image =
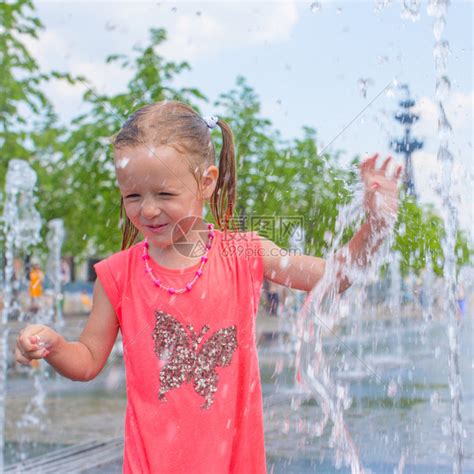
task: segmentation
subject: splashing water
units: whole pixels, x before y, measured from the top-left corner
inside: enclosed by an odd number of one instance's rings
[[[359,78],[357,82],[358,87],[361,94],[364,99],[367,97],[367,93],[368,87],[373,85],[374,83],[373,79],[367,78]]]
[[[397,339],[396,350],[398,356],[402,357],[403,348],[402,350],[401,331],[401,288],[402,284],[400,268],[400,264],[401,256],[397,251],[394,255],[390,268],[391,281],[390,298],[390,306],[393,319],[398,329],[396,332]]]
[[[313,13],[317,13],[321,11],[322,9],[322,4],[319,2],[312,2],[310,6],[310,11]]]
[[[330,446],[334,448],[336,469],[343,465],[350,466],[353,474],[364,473],[357,448],[344,421],[344,412],[351,404],[347,387],[334,381],[330,373],[330,369],[323,352],[323,330],[332,332],[333,325],[339,319],[339,296],[336,292],[336,282],[341,265],[334,255],[341,246],[344,231],[349,225],[357,229],[364,219],[363,189],[360,184],[355,191],[354,200],[340,210],[336,224],[336,234],[328,254],[325,273],[319,283],[308,295],[298,318],[298,327],[299,339],[297,347],[296,368],[302,391],[315,396],[323,412],[321,420],[314,423],[314,433],[321,436],[330,420],[333,424],[331,432]],[[387,258],[392,239],[387,237],[368,267],[360,267],[349,260],[349,256],[346,252],[346,265],[343,269],[353,284],[362,283],[376,279],[379,267]],[[382,236],[375,236],[376,240]]]
[[[48,419],[45,401],[47,392],[44,383],[44,379],[50,377],[43,362],[35,370],[33,375],[34,391],[34,395],[29,401],[21,418],[15,423],[19,433],[18,439],[19,443],[18,453],[21,460],[25,460],[28,456],[28,430],[32,427],[37,428],[42,433],[46,433],[52,422]]]
[[[431,256],[429,252],[427,252],[426,257],[425,271],[423,279],[422,300],[423,318],[425,322],[431,321],[433,318],[433,314],[434,300],[433,296],[434,286],[434,277],[433,266]]]
[[[456,314],[455,290],[457,281],[455,248],[457,227],[457,211],[452,180],[454,156],[449,149],[449,141],[451,136],[452,128],[447,117],[443,101],[447,99],[450,89],[450,82],[447,72],[447,61],[450,50],[448,41],[442,38],[449,4],[449,0],[430,0],[427,7],[427,13],[434,18],[433,27],[433,34],[435,41],[433,50],[436,78],[436,98],[438,102],[438,125],[439,145],[437,158],[442,167],[441,186],[442,212],[445,225],[445,237],[442,243],[444,258],[444,273],[446,294],[444,310],[447,315],[447,330],[449,342],[449,380],[451,403],[451,413],[450,428],[453,450],[453,473],[458,474],[462,473],[463,455],[463,426],[461,414],[462,386],[459,363],[459,321]]]
[[[53,219],[48,224],[49,231],[47,240],[48,242],[49,253],[48,266],[49,274],[53,284],[53,300],[54,321],[59,327],[63,325],[62,306],[63,295],[62,290],[61,254],[61,250],[65,235],[64,224],[61,219]],[[53,320],[50,316],[49,321]]]
[[[12,285],[14,270],[14,261],[15,251],[25,251],[31,246],[39,242],[42,222],[39,214],[35,207],[36,199],[33,193],[37,179],[36,174],[26,161],[20,160],[11,160],[7,168],[4,210],[2,221],[3,232],[5,236],[5,268],[4,273],[3,304],[0,345],[0,361],[1,365],[0,376],[0,472],[3,472],[4,462],[3,454],[4,442],[6,386],[8,363],[8,323],[11,313],[13,296]]]
[[[401,15],[402,19],[407,20],[414,22],[418,21],[420,18],[421,0],[403,0],[402,10]]]
[[[123,157],[123,158],[117,161],[116,163],[116,167],[119,168],[123,169],[126,168],[130,160],[131,159],[127,157]],[[151,153],[150,151],[149,156],[152,156],[152,152]]]

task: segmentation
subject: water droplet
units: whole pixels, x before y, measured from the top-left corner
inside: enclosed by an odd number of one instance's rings
[[[441,101],[445,100],[451,88],[451,84],[449,79],[448,77],[443,75],[437,80],[436,85],[436,98]]]
[[[430,397],[430,405],[434,408],[438,408],[440,401],[440,397],[438,392],[434,392]]]
[[[310,4],[310,9],[312,13],[317,13],[321,11],[322,10],[322,6],[320,2],[314,2]]]
[[[274,372],[272,376],[272,378],[282,373],[284,365],[284,363],[283,359],[279,358],[275,363],[275,367]]]
[[[450,135],[451,135],[452,127],[448,120],[443,107],[442,103],[439,103],[439,107],[438,126],[439,137],[441,141],[445,141],[449,139]],[[443,148],[447,157],[447,154],[451,155],[452,160],[452,156],[448,150]],[[439,159],[439,153],[438,156]]]
[[[418,21],[420,18],[420,14],[421,0],[404,0],[403,2],[401,16],[402,19],[407,20],[414,22]]]
[[[435,70],[440,74],[445,74],[447,66],[447,59],[450,52],[449,42],[445,40],[437,41],[433,49],[433,53],[435,62]]]
[[[445,16],[447,12],[447,8],[449,4],[449,0],[429,0],[427,7],[427,11],[428,15],[437,18],[443,17]]]
[[[367,90],[369,86],[373,85],[373,80],[369,78],[359,78],[357,82],[358,87],[361,94],[363,98],[366,98],[367,94]]]
[[[450,434],[450,430],[451,422],[449,418],[444,418],[442,421],[441,426],[442,435],[447,436]]]
[[[444,30],[445,26],[446,23],[444,18],[438,18],[434,21],[433,28],[433,33],[436,40],[439,41]]]
[[[392,2],[392,0],[376,0],[375,3],[375,9],[374,7],[375,12],[378,12],[384,8],[386,8],[390,6]]]
[[[121,158],[123,159],[117,160],[116,165],[117,168],[121,168],[121,169],[125,168],[128,164],[130,160],[130,158],[126,157]]]
[[[398,387],[397,384],[395,380],[391,380],[387,388],[387,396],[391,398],[392,398],[396,395]]]

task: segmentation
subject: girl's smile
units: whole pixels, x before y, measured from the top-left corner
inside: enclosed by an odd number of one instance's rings
[[[152,232],[156,234],[160,233],[166,229],[164,228],[168,225],[167,224],[164,224],[160,225],[147,225],[146,227]]]

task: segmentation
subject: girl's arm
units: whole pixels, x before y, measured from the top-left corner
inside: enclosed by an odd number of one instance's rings
[[[291,288],[300,290],[309,291],[313,288],[323,275],[326,263],[324,259],[306,255],[291,255],[289,251],[281,248],[271,241],[260,236],[260,242],[263,251],[264,277],[269,280],[281,285]]]
[[[98,278],[94,284],[93,305],[89,318],[77,342],[69,342],[49,327],[41,325],[29,325],[20,334],[17,340],[17,345],[15,353],[17,362],[24,364],[29,364],[31,360],[45,358],[50,365],[63,376],[76,381],[88,381],[96,377],[104,367],[116,339],[119,327],[118,321],[114,310]]]
[[[387,169],[391,159],[387,158],[379,169],[376,169],[377,154],[361,163],[361,176],[365,186],[364,205],[367,215],[366,221],[345,247],[336,252],[336,258],[340,265],[338,273],[338,291],[341,292],[348,288],[351,284],[344,272],[344,266],[354,263],[362,267],[366,266],[370,258],[379,248],[396,217],[398,206],[398,189],[397,184],[403,167],[398,166],[393,176],[388,176]],[[297,256],[291,255],[289,251],[282,249],[268,239],[261,238],[260,242],[263,250],[264,277],[279,284],[292,288],[307,291],[311,291],[324,274],[326,262],[321,258],[304,255]]]

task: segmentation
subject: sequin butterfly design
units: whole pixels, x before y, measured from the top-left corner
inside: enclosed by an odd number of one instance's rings
[[[155,316],[156,320],[153,335],[155,346],[155,352],[158,358],[167,362],[160,372],[160,388],[158,398],[166,402],[165,394],[171,390],[180,387],[183,383],[192,381],[195,391],[205,399],[205,404],[201,407],[207,409],[213,404],[214,395],[217,391],[218,378],[215,368],[228,366],[231,362],[233,353],[237,347],[236,326],[224,328],[217,331],[198,348],[204,336],[210,329],[207,325],[203,326],[200,333],[196,334],[192,325],[188,325],[189,335],[183,325],[170,315],[162,311],[156,311]]]

